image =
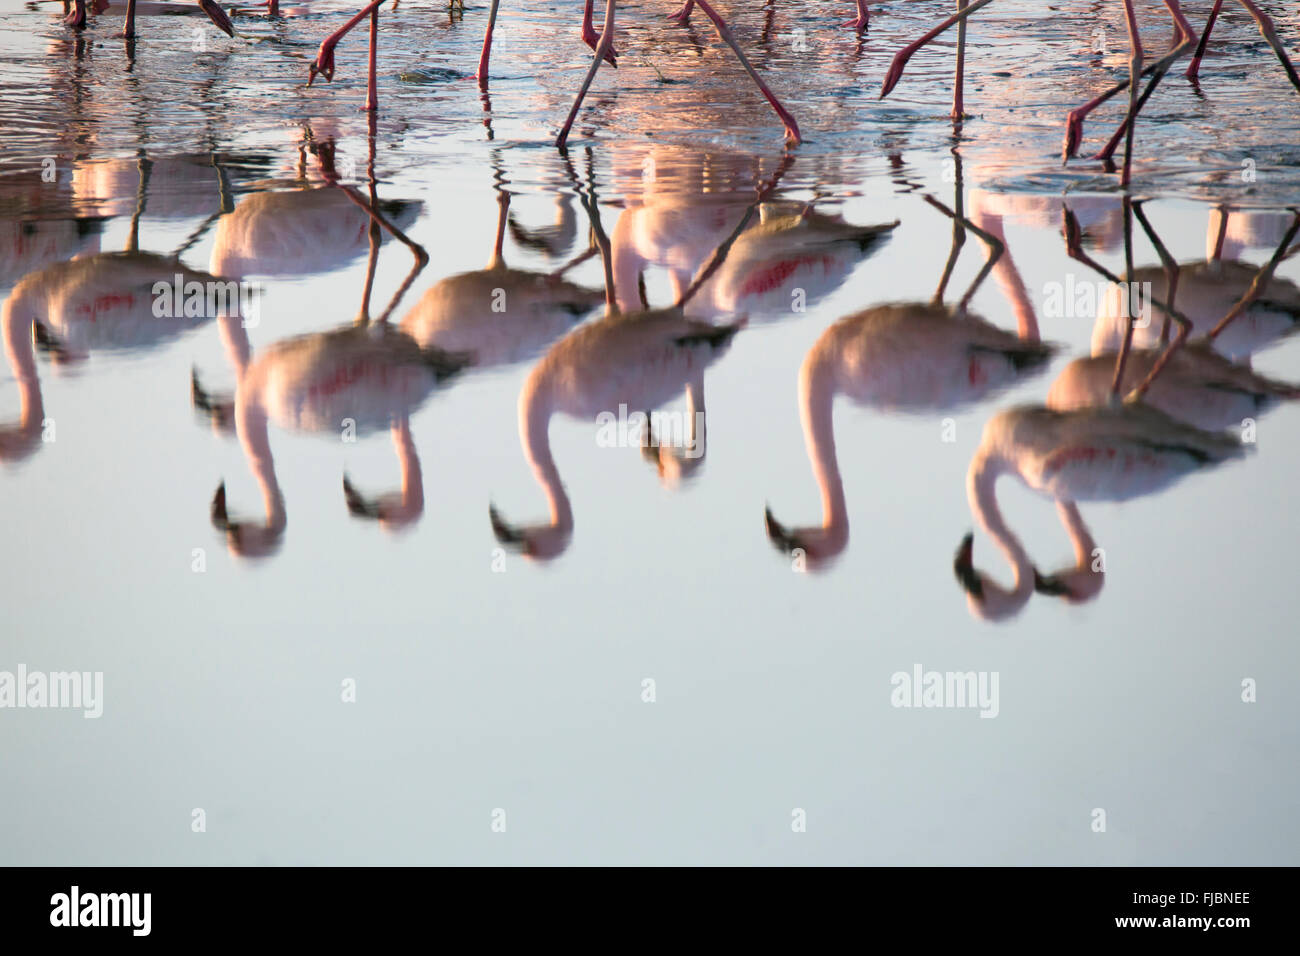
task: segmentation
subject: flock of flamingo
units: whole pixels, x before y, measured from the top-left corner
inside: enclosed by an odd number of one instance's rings
[[[565,154],[571,189],[559,194],[554,225],[530,230],[515,217],[498,167],[496,237],[485,267],[435,281],[402,317],[389,321],[430,257],[404,230],[419,216],[419,203],[380,201],[373,175],[368,193],[339,181],[330,144],[306,133],[300,146],[295,188],[251,191],[235,202],[216,155],[114,162],[137,193],[126,250],[101,252],[90,228],[40,234],[41,224],[26,224],[10,245],[40,254],[9,255],[0,328],[22,405],[17,422],[0,427],[0,461],[17,461],[39,450],[46,417],[36,352],[72,364],[99,350],[148,348],[214,321],[225,348],[234,388],[224,393],[209,386],[210,370],[193,370],[190,402],[218,432],[237,436],[262,496],[262,516],[240,518],[221,482],[209,504],[211,521],[239,556],[269,556],[282,546],[288,525],[285,496],[277,478],[268,425],[332,436],[347,419],[361,432],[390,431],[402,480],[398,491],[370,496],[343,475],[343,502],[351,514],[395,528],[415,523],[424,510],[423,478],[410,416],[471,372],[535,360],[518,397],[521,448],[548,505],[545,519],[519,524],[491,504],[488,518],[497,540],[539,560],[560,556],[572,541],[576,514],[550,446],[549,424],[557,413],[585,421],[622,406],[652,411],[684,395],[692,427],[685,449],[645,433],[641,450],[669,486],[693,478],[705,461],[705,376],[749,325],[743,317],[788,309],[792,289],[822,299],[888,241],[897,222],[856,225],[776,195],[792,153],[774,165],[749,157],[649,147],[684,178],[638,189],[606,232],[590,163],[585,180]],[[973,614],[992,621],[1016,615],[1036,593],[1081,602],[1099,593],[1105,576],[1090,565],[1095,545],[1078,505],[1151,496],[1190,474],[1244,457],[1247,447],[1232,429],[1300,391],[1250,369],[1250,355],[1300,329],[1300,289],[1274,272],[1295,251],[1300,215],[1216,210],[1203,262],[1179,264],[1169,255],[1139,201],[1127,194],[1076,201],[1034,196],[1028,213],[999,193],[964,189],[958,151],[952,204],[926,195],[929,213],[952,225],[952,244],[930,300],[873,304],[828,326],[803,359],[796,391],[808,456],[823,505],[820,524],[790,528],[765,510],[769,541],[814,570],[847,548],[850,512],[837,458],[833,412],[836,395],[881,412],[940,415],[971,406],[1045,373],[1061,350],[1040,338],[1035,308],[1007,244],[1003,221],[1008,215],[1058,221],[1066,253],[1120,290],[1148,281],[1153,291],[1144,304],[1118,293],[1098,303],[1091,355],[1066,364],[1041,403],[1002,410],[990,419],[966,474],[970,511],[1011,567],[1010,587],[975,566],[973,534],[962,539],[953,566]],[[159,279],[207,282],[261,275],[309,275],[364,255],[368,263],[357,316],[341,327],[287,338],[254,351],[237,304],[214,314],[157,319],[149,291]],[[181,266],[178,254],[141,251],[139,234],[150,183],[169,164],[171,175],[220,194],[220,207],[199,228],[216,227],[207,271]],[[1199,39],[1175,0],[1165,0],[1177,34],[1169,54],[1144,63],[1131,0],[1123,2],[1133,50],[1130,79],[1069,115],[1066,152],[1074,151],[1085,114],[1127,86],[1130,107],[1107,152],[1125,138],[1124,184],[1138,111],[1177,58],[1195,49],[1194,73],[1222,3],[1218,0]],[[1008,473],[1055,502],[1075,553],[1075,565],[1048,574],[1039,569],[998,508],[995,482]],[[911,54],[950,26],[960,28],[952,118],[960,122],[966,19],[992,0],[958,0],[956,14],[897,54],[882,95],[894,88]],[[596,56],[557,142],[563,145],[595,70],[616,61],[613,0],[598,34],[586,0],[581,34]],[[370,18],[369,108],[376,108],[376,0],[324,41],[310,75],[333,76],[333,49],[350,29]],[[383,307],[372,304],[377,262],[385,242],[408,251],[411,271]],[[798,141],[798,125],[754,71],[723,20],[705,0],[687,0],[677,20],[701,7]],[[992,276],[1008,301],[1017,328],[1005,329],[970,309],[974,294]],[[948,284],[969,233],[988,253],[970,286],[949,302]],[[1081,216],[1091,235],[1122,235],[1126,269],[1115,275],[1087,252]],[[1260,267],[1235,257],[1232,228],[1267,232],[1276,252]],[[652,265],[668,270],[674,301],[657,307],[648,302],[644,273]],[[549,272],[506,265],[507,240],[557,261]],[[1241,0],[1297,87],[1300,83],[1267,17],[1249,0]],[[1159,264],[1139,267],[1132,258],[1135,220],[1157,251]],[[590,289],[568,277],[575,266],[598,258],[605,287]],[[479,70],[485,84],[497,3],[492,1]],[[230,34],[231,21],[212,0],[198,0],[215,25]],[[85,0],[75,0],[68,24],[85,25]],[[867,29],[869,6],[859,0],[853,29]],[[135,0],[129,0],[124,32],[134,32]],[[504,311],[490,304],[502,289],[511,305]]]

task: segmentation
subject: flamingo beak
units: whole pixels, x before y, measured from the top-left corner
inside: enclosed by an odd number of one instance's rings
[[[973,567],[973,532],[968,532],[963,538],[954,558],[953,570],[957,579],[967,593],[978,602],[983,600],[983,583],[978,573]]]

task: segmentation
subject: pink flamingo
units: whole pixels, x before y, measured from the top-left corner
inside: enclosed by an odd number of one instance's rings
[[[847,505],[837,460],[833,424],[833,403],[838,393],[861,405],[891,410],[916,412],[953,409],[984,398],[1042,371],[1057,349],[1039,341],[1037,325],[1027,301],[1018,311],[1019,327],[1015,334],[999,328],[967,310],[974,292],[1003,257],[1005,247],[1000,239],[928,196],[926,200],[954,221],[953,247],[933,300],[876,306],[840,320],[825,331],[806,355],[799,377],[799,404],[808,454],[822,498],[823,518],[821,527],[787,528],[767,508],[765,518],[768,537],[780,551],[800,553],[814,570],[839,555],[847,545],[849,530]],[[975,232],[990,250],[984,266],[955,306],[943,305],[943,293],[968,229]]]
[[[1087,565],[1094,546],[1074,503],[1078,501],[1127,501],[1163,490],[1188,475],[1245,456],[1247,446],[1231,434],[1205,431],[1182,423],[1145,403],[1131,401],[1062,411],[1032,404],[1003,411],[990,420],[968,471],[967,488],[972,513],[1012,566],[1013,583],[1009,590],[973,566],[973,534],[965,535],[954,561],[954,573],[966,592],[971,614],[986,620],[1003,620],[1021,610],[1036,590],[1077,601],[1089,599],[1099,591],[1102,578]],[[1030,489],[1055,500],[1075,546],[1077,565],[1072,572],[1048,576],[1038,574],[1024,547],[1003,518],[995,494],[996,481],[1004,474],[1014,474]]]

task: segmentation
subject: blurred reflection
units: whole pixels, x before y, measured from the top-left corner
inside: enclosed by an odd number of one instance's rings
[[[621,310],[614,273],[618,255],[602,228],[596,198],[589,192],[583,196],[605,272],[606,316],[572,331],[551,348],[528,376],[519,398],[519,430],[524,453],[547,500],[550,513],[548,521],[530,525],[511,525],[491,505],[490,516],[496,539],[535,559],[551,559],[568,548],[574,527],[573,511],[549,445],[549,421],[558,411],[580,419],[617,419],[620,427],[626,425],[628,408],[644,415],[643,444],[652,449],[661,475],[672,481],[693,474],[703,462],[705,453],[704,371],[725,353],[744,320],[719,326],[686,316],[685,308],[711,274],[724,262],[728,249],[759,203],[753,202],[738,228],[715,249],[710,261],[670,308]],[[651,412],[685,390],[688,424],[678,432],[684,440],[680,449],[654,443],[650,430]],[[759,193],[760,201],[775,185],[775,180]],[[619,445],[624,437],[615,435],[612,444]]]
[[[336,188],[340,178],[335,168],[333,136],[317,141],[308,125],[300,142],[297,170],[290,189],[285,189],[281,180],[247,185],[251,191],[217,222],[210,268],[224,275],[253,275],[283,276],[319,273],[342,267],[370,249],[376,224],[367,206],[357,202],[349,190]],[[380,200],[372,191],[371,204],[383,219],[401,231],[418,218],[422,203],[410,200]],[[319,172],[310,174],[307,153],[314,155]]]
[[[316,271],[353,256],[358,240],[355,219],[363,216],[369,253],[360,312],[352,324],[336,330],[297,336],[275,343],[254,358],[243,321],[227,314],[220,319],[221,335],[237,379],[233,399],[210,395],[194,372],[191,391],[194,406],[206,413],[219,430],[236,432],[262,494],[265,517],[260,523],[230,518],[224,481],[211,501],[212,525],[224,533],[231,551],[242,557],[266,557],[279,550],[287,524],[285,501],[276,477],[267,429],[271,419],[283,428],[355,440],[382,428],[390,428],[401,473],[401,491],[368,500],[343,476],[344,498],[350,512],[395,530],[415,523],[424,511],[422,476],[408,417],[439,386],[469,363],[466,357],[420,346],[412,337],[388,324],[388,317],[429,256],[382,214],[372,175],[368,201],[349,188],[337,184],[295,192],[258,194],[273,202],[243,202],[236,208],[249,208],[232,227],[219,227],[213,260],[266,272]],[[415,256],[412,270],[378,318],[371,318],[370,303],[382,229],[407,246]],[[327,180],[334,180],[329,144],[318,153]],[[334,216],[346,220],[344,229],[331,229],[327,224]],[[411,203],[386,206],[413,215]]]
[[[593,247],[552,273],[544,273],[511,268],[505,263],[503,249],[507,227],[517,239],[554,257],[562,254],[576,236],[576,224],[569,194],[558,195],[556,228],[530,233],[509,214],[510,194],[498,184],[498,220],[494,246],[486,268],[450,276],[434,283],[401,321],[401,328],[423,346],[466,354],[478,368],[507,364],[535,357],[605,299],[602,291],[587,289],[563,278],[567,271],[596,253]]]
[[[811,306],[837,289],[888,232],[891,226],[854,226],[837,217],[817,212],[810,203],[765,200],[753,215],[753,198],[764,182],[777,182],[792,163],[789,154],[774,162],[752,156],[657,145],[647,150],[623,149],[615,158],[615,183],[628,203],[612,230],[613,270],[618,306],[626,311],[647,307],[645,272],[652,266],[666,269],[673,297],[680,297],[721,243],[731,238],[725,261],[691,298],[687,313],[704,318],[738,313],[752,317],[787,316]]]
[[[20,392],[21,407],[18,424],[0,427],[0,461],[15,461],[33,454],[41,443],[46,420],[33,344],[46,352],[57,366],[70,366],[86,360],[92,351],[148,349],[167,342],[211,320],[216,314],[214,295],[185,296],[194,282],[204,291],[220,293],[220,302],[232,304],[235,315],[239,315],[239,295],[225,279],[185,267],[178,256],[139,251],[139,221],[149,199],[149,160],[142,158],[126,251],[96,254],[51,265],[26,275],[13,289],[0,312],[6,355]],[[81,219],[67,227],[74,233],[82,232]],[[56,255],[58,244],[45,248]]]
[[[1037,325],[1027,298],[1022,298],[1017,309],[1019,327],[1016,335],[998,328],[968,310],[968,301],[1003,256],[1004,242],[961,215],[962,187],[958,176],[955,212],[927,195],[926,201],[955,223],[950,254],[932,301],[879,305],[840,320],[825,331],[806,356],[799,377],[800,412],[809,458],[822,496],[822,526],[788,529],[768,510],[765,515],[768,536],[779,549],[805,559],[808,567],[815,569],[842,553],[848,542],[849,524],[846,498],[836,456],[832,407],[836,394],[844,394],[855,402],[883,410],[913,412],[953,411],[1041,371],[1055,350],[1038,340]],[[974,281],[954,306],[943,305],[945,288],[968,229],[976,233],[988,248],[988,258]]]
[[[1041,406],[1022,406],[1001,412],[989,421],[968,472],[967,489],[973,515],[1011,565],[1014,580],[1009,590],[973,566],[973,535],[965,536],[953,567],[966,593],[971,614],[986,620],[1002,620],[1019,612],[1036,590],[1077,602],[1092,598],[1101,590],[1105,572],[1075,503],[1081,501],[1126,501],[1161,491],[1187,475],[1244,456],[1246,447],[1232,434],[1204,430],[1182,424],[1142,401],[1060,411]],[[1076,565],[1048,577],[1038,574],[1023,545],[1004,520],[995,497],[995,483],[1002,474],[1013,474],[1031,489],[1055,500],[1075,551]]]
[[[1120,281],[1128,280],[1143,293],[1133,296],[1137,320],[1132,333],[1136,348],[1154,348],[1168,337],[1168,326],[1154,302],[1166,301],[1184,314],[1193,332],[1208,333],[1241,301],[1251,294],[1260,268],[1244,261],[1222,255],[1239,255],[1247,244],[1260,244],[1287,231],[1294,217],[1289,213],[1265,212],[1232,212],[1219,208],[1212,214],[1207,241],[1209,256],[1206,260],[1176,264],[1153,233],[1147,232],[1161,255],[1162,265],[1131,269],[1114,281],[1101,300],[1092,340],[1093,354],[1118,351],[1128,329],[1127,314],[1130,305],[1121,291]],[[1245,311],[1223,334],[1214,336],[1214,347],[1231,359],[1242,359],[1300,328],[1300,288],[1291,281],[1270,276],[1266,293],[1253,295]],[[1074,255],[1097,268],[1086,256]]]
[[[1243,457],[1248,447],[1228,426],[1244,426],[1280,400],[1300,396],[1296,387],[1260,376],[1214,351],[1213,337],[1251,321],[1251,306],[1276,294],[1273,273],[1300,226],[1300,216],[1293,215],[1272,259],[1263,267],[1250,267],[1250,277],[1234,296],[1218,299],[1218,314],[1195,298],[1202,337],[1181,347],[1181,334],[1162,349],[1134,348],[1139,323],[1152,324],[1150,310],[1162,312],[1163,333],[1156,341],[1167,340],[1171,323],[1186,327],[1189,319],[1177,309],[1182,269],[1174,263],[1138,205],[1124,200],[1124,216],[1135,216],[1160,254],[1168,282],[1145,309],[1126,310],[1118,350],[1071,362],[1050,390],[1046,406],[1023,406],[998,413],[988,424],[968,472],[967,487],[972,512],[1012,567],[1013,586],[1005,588],[973,566],[973,535],[965,536],[953,565],[974,616],[994,621],[1018,614],[1035,591],[1079,603],[1097,596],[1104,583],[1104,563],[1076,504],[1081,501],[1125,501],[1159,492],[1192,473]],[[997,478],[1014,473],[1029,488],[1055,500],[1075,553],[1075,565],[1051,575],[1041,575],[1002,516],[994,493]],[[1079,253],[1076,230],[1067,213],[1067,238],[1073,254],[1119,284],[1121,280]],[[1125,256],[1132,262],[1131,223],[1125,222]],[[1111,317],[1102,312],[1097,324],[1110,324]]]

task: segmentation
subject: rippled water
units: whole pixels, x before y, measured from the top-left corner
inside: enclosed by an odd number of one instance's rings
[[[838,26],[853,4],[731,5],[738,40],[799,120],[806,142],[785,150],[780,126],[698,12],[684,29],[657,3],[618,7],[619,70],[601,70],[565,154],[550,145],[590,59],[578,36],[579,5],[502,5],[488,97],[473,80],[487,9],[408,1],[381,14],[378,118],[368,129],[363,32],[340,45],[333,84],[303,85],[318,43],[356,8],[332,1],[234,15],[237,38],[220,36],[201,15],[140,14],[129,58],[115,5],[79,35],[59,23],[59,5],[3,2],[0,15],[0,281],[8,359],[0,373],[1,670],[103,672],[102,717],[55,709],[3,709],[2,861],[14,863],[1296,863],[1296,684],[1293,478],[1300,463],[1297,407],[1223,384],[1222,374],[1300,380],[1298,262],[1283,260],[1257,311],[1219,341],[1237,367],[1150,400],[1191,424],[1248,433],[1250,455],[1120,503],[1080,500],[1078,526],[1009,476],[996,487],[1005,518],[1044,577],[1082,559],[1070,600],[1038,592],[993,624],[953,577],[954,550],[974,528],[974,565],[1006,586],[1011,574],[967,498],[967,476],[1000,412],[1106,387],[1115,340],[1101,275],[1069,255],[1063,217],[1072,212],[1086,253],[1111,273],[1125,272],[1126,210],[1116,176],[1091,159],[1059,160],[1065,112],[1128,73],[1119,3],[998,1],[971,20],[965,124],[949,122],[952,36],[916,56],[890,99],[876,98],[892,53],[950,11],[949,2],[880,3],[863,39]],[[1154,235],[1183,267],[1177,303],[1204,333],[1287,239],[1300,183],[1300,101],[1247,16],[1230,7],[1216,31],[1197,87],[1176,66],[1139,119],[1129,227],[1136,276],[1166,296]],[[997,675],[997,710],[896,707],[894,675],[921,670]],[[154,283],[184,281],[239,280],[245,307],[157,318]],[[942,300],[954,307],[979,276],[993,235],[1006,245],[961,318],[928,307],[949,261],[955,211],[969,223]],[[888,303],[911,304],[860,354],[841,319]],[[1123,113],[1119,96],[1088,122],[1083,156],[1097,151]],[[1171,28],[1154,2],[1142,13],[1149,48],[1163,51]],[[936,358],[955,334],[985,336],[951,368]],[[1300,22],[1278,16],[1283,42],[1296,57]],[[654,411],[657,446],[626,420]],[[372,231],[368,199],[403,241]],[[671,446],[699,421],[695,451]]]

